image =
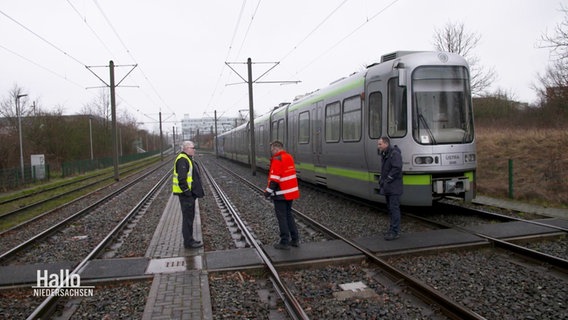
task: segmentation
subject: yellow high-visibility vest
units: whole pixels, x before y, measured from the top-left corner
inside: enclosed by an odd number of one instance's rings
[[[191,160],[186,154],[182,152],[177,157],[174,163],[173,174],[173,183],[172,185],[173,189],[173,193],[178,194],[184,193],[184,191],[188,191],[186,190],[182,190],[179,185],[178,175],[177,170],[177,161],[182,158],[186,158],[189,163],[189,170],[187,174],[187,178],[186,180],[189,188],[188,190],[191,190],[192,180],[192,175],[193,165]]]

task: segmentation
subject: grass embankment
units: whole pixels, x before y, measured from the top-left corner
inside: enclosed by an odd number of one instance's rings
[[[551,207],[568,208],[568,131],[559,129],[528,129],[524,128],[512,129],[508,128],[482,127],[478,126],[476,135],[478,160],[477,181],[477,194],[501,198],[507,198],[509,193],[508,163],[510,158],[513,162],[513,199]]]

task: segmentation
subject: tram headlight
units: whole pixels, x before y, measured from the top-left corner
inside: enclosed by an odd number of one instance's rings
[[[417,165],[429,165],[433,163],[434,161],[433,157],[431,156],[418,156],[414,158],[414,163]]]

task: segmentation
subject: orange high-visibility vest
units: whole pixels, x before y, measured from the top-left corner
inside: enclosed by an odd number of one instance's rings
[[[275,195],[272,199],[276,200],[291,200],[298,199],[300,195],[299,193],[298,184],[293,157],[289,154],[282,150],[271,157],[270,171],[268,177],[268,184],[266,190],[268,192]],[[274,188],[275,182],[278,187]],[[271,181],[273,186],[271,189]]]

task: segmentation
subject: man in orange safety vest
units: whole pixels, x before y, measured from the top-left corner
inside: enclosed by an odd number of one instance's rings
[[[296,176],[296,172],[293,157],[285,151],[281,141],[275,140],[270,145],[272,155],[268,177],[268,184],[264,193],[265,197],[273,200],[276,215],[278,222],[280,233],[280,241],[273,246],[277,249],[289,250],[290,246],[299,247],[299,235],[292,211],[292,201],[299,198],[298,182]]]

